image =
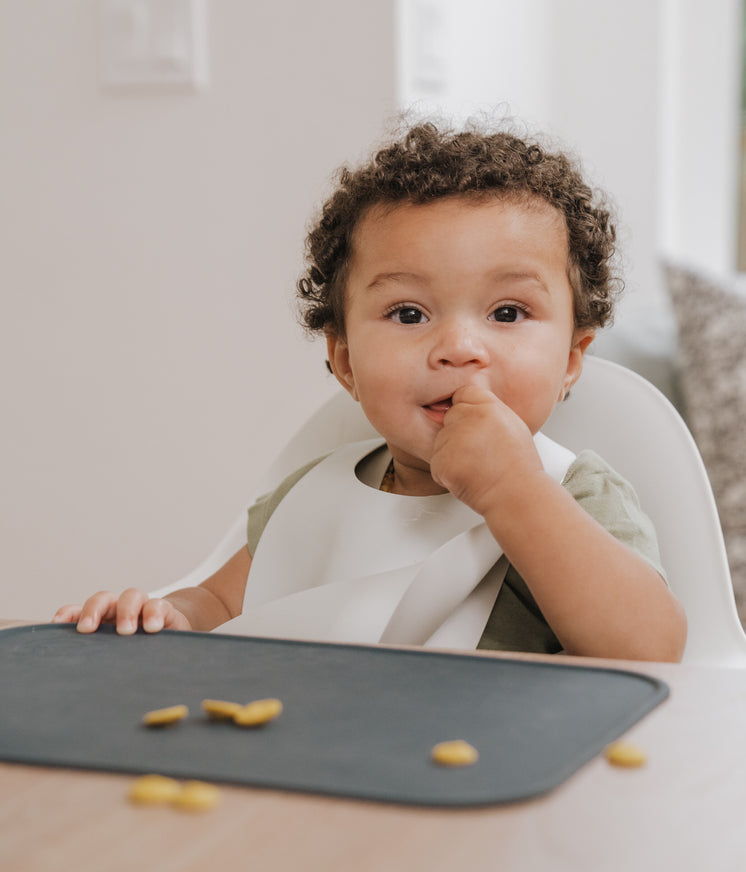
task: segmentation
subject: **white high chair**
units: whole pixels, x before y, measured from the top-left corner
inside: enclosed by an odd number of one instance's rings
[[[737,614],[723,538],[711,487],[698,449],[682,418],[664,395],[642,377],[618,364],[588,355],[585,360],[583,374],[566,402],[558,406],[542,432],[574,451],[591,447],[634,485],[642,505],[656,527],[663,562],[671,588],[684,607],[688,618],[688,637],[684,662],[746,667],[746,637]],[[355,402],[342,390],[319,408],[290,440],[263,477],[257,495],[268,490],[297,468],[345,442],[365,439],[376,435]],[[244,511],[208,558],[184,578],[152,594],[159,596],[179,588],[200,583],[226,562],[245,542],[246,515]]]

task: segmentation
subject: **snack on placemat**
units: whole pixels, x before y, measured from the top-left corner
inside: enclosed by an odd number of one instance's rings
[[[229,720],[233,719],[234,715],[244,707],[241,704],[224,700],[206,699],[201,702],[202,709],[213,719],[218,720]]]
[[[240,708],[240,710],[234,713],[233,718],[234,722],[241,726],[261,726],[275,719],[282,713],[283,707],[282,703],[279,699],[273,698],[268,698],[254,701]]]
[[[173,706],[147,712],[143,717],[143,723],[147,726],[167,726],[177,722],[185,718],[188,714],[188,707],[185,705],[175,705]]]
[[[478,751],[471,745],[463,740],[454,740],[439,743],[434,746],[431,752],[431,759],[440,765],[453,767],[473,765],[478,759]]]

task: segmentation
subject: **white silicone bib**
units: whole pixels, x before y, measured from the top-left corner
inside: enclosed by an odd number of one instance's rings
[[[264,530],[253,559],[241,615],[219,628],[224,633],[365,643],[409,644],[474,649],[479,641],[505,575],[508,563],[482,518],[450,494],[416,498],[386,493],[361,483],[354,472],[359,462],[384,443],[380,439],[344,445],[319,463],[297,483],[277,507]],[[540,434],[534,437],[544,468],[560,482],[575,455]]]

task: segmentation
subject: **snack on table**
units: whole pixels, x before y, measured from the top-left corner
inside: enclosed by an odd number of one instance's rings
[[[232,716],[235,723],[241,726],[260,726],[265,724],[276,718],[282,713],[283,707],[282,703],[279,699],[273,698],[268,698],[254,701],[242,707]]]
[[[200,781],[189,781],[184,783],[181,789],[172,801],[173,805],[181,809],[199,811],[207,810],[214,807],[219,801],[220,796],[218,788],[214,785]]]
[[[607,746],[604,753],[607,761],[613,765],[623,767],[632,768],[641,766],[645,764],[647,758],[645,752],[638,746],[626,741],[617,741]]]
[[[166,726],[177,722],[187,716],[189,708],[185,705],[176,705],[169,707],[151,711],[146,713],[143,718],[143,723],[147,726]]]
[[[474,764],[478,759],[478,751],[471,745],[463,740],[455,740],[438,743],[433,747],[431,754],[431,758],[434,762],[444,766],[465,766]]]
[[[128,796],[131,801],[138,804],[152,805],[169,803],[173,801],[182,789],[177,780],[156,774],[149,774],[137,778],[131,785]]]

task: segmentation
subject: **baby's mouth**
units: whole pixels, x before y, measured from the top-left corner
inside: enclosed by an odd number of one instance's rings
[[[439,413],[446,413],[452,406],[452,397],[448,397],[425,406],[426,409]]]

